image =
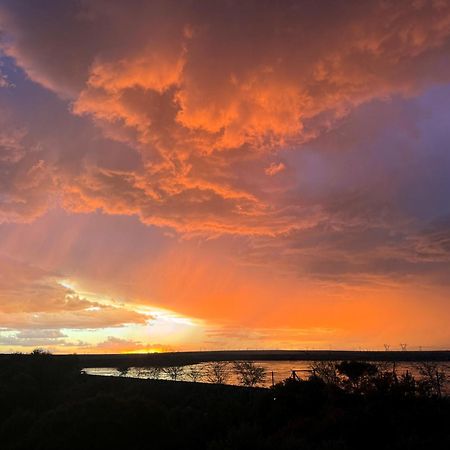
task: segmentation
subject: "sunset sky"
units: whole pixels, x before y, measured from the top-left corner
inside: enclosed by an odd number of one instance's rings
[[[396,349],[406,342],[409,349],[450,348],[450,1],[446,0],[244,0],[172,1],[64,0],[0,0],[0,352],[25,351],[40,347],[63,353],[143,352],[202,349],[383,349],[385,343]]]

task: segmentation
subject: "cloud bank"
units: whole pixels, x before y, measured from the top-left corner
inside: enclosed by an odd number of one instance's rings
[[[336,289],[350,299],[373,295],[363,289],[409,289],[414,285],[439,290],[433,308],[443,308],[441,297],[448,289],[450,163],[448,133],[450,90],[450,3],[441,0],[295,1],[127,1],[5,1],[0,5],[0,225],[9,237],[0,239],[0,250],[18,261],[1,264],[5,272],[0,323],[9,329],[22,329],[26,321],[35,329],[102,328],[142,323],[143,318],[119,306],[91,305],[56,283],[53,274],[61,270],[93,284],[92,280],[127,298],[130,303],[155,303],[204,320],[233,321],[265,329],[268,323],[252,323],[252,314],[260,309],[267,314],[279,294],[287,310],[271,324],[276,327],[293,315],[300,303],[298,291],[304,285],[311,303],[335,308],[322,298],[322,289]],[[317,321],[298,325],[297,329],[339,329],[308,307],[303,307]],[[98,217],[105,226],[67,226],[66,215]],[[228,290],[226,277],[217,284],[209,267],[222,269],[225,263],[232,266]],[[26,233],[42,238],[44,222],[54,234],[42,243],[40,255]],[[117,215],[128,219],[127,232],[118,233]],[[159,228],[158,238],[148,237],[141,225]],[[267,284],[268,273],[285,281]],[[123,341],[142,342],[141,336]],[[195,261],[197,269],[182,261]]]
[[[94,1],[59,5],[57,1],[40,4],[8,2],[2,8],[3,51],[14,59],[30,78],[69,100],[74,114],[91,117],[110,139],[118,140],[136,149],[141,157],[141,164],[133,171],[88,165],[80,174],[56,180],[65,208],[75,211],[91,211],[99,208],[109,213],[137,214],[145,223],[172,227],[182,232],[276,234],[309,226],[322,218],[320,211],[312,211],[300,201],[287,205],[282,192],[274,192],[264,176],[264,167],[282,167],[270,157],[284,146],[297,148],[333,129],[358,106],[375,99],[388,99],[395,95],[413,96],[431,83],[447,82],[450,27],[450,9],[446,2],[433,1],[367,2],[328,2],[326,16],[316,2],[245,2],[213,2],[201,8],[190,2],[131,2],[126,8],[119,2]],[[28,168],[36,178],[30,185],[45,198],[48,187],[39,177],[47,179],[45,159],[39,159]],[[21,205],[10,204],[12,219],[29,214]],[[36,210],[35,215],[46,207],[44,202]],[[27,197],[26,187],[19,194]]]

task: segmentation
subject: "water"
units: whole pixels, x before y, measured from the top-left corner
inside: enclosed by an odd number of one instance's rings
[[[314,361],[256,361],[255,365],[265,368],[266,374],[265,380],[258,385],[266,388],[272,385],[272,372],[274,384],[280,382],[291,376],[294,369],[299,377],[305,379],[309,377],[311,373],[311,365]],[[155,378],[154,374],[150,368],[141,368],[131,367],[125,374],[121,374],[119,370],[115,368],[104,367],[102,368],[88,368],[84,369],[85,373],[90,375],[105,376],[121,376],[131,378],[150,379]],[[213,382],[206,377],[210,363],[199,363],[190,365],[183,366],[183,372],[177,376],[177,381],[193,381],[189,374],[192,371],[201,372],[203,377],[196,381],[207,382]],[[417,379],[421,378],[418,368],[419,363],[404,362],[397,362],[395,365],[398,376],[408,371],[412,375]],[[225,369],[226,384],[235,385],[239,385],[239,379],[233,368],[233,362],[229,362]],[[450,379],[450,362],[442,362],[437,364],[446,374],[448,379]],[[173,379],[168,374],[161,371],[156,378],[163,380],[169,380]],[[380,362],[379,364],[386,370],[392,370],[393,363],[389,362]]]

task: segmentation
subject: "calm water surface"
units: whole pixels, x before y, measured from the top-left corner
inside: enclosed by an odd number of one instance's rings
[[[311,373],[310,367],[313,361],[257,361],[254,363],[266,369],[266,379],[260,386],[270,387],[272,383],[272,372],[274,384],[290,377],[294,369],[300,378],[307,378]],[[415,377],[419,379],[418,363],[402,362],[395,363],[397,372],[399,375],[408,371]],[[88,375],[109,376],[121,376],[121,374],[116,368],[87,368],[83,370]],[[149,379],[153,378],[149,371],[144,368],[130,368],[128,372],[123,376],[133,378]],[[209,363],[200,363],[196,364],[183,366],[183,373],[176,379],[182,381],[192,381],[187,374],[191,368],[200,369],[205,373]],[[234,372],[232,362],[230,362],[227,371],[227,384],[238,385],[239,383],[237,376]],[[447,375],[450,379],[450,362],[438,363]],[[393,363],[389,362],[380,362],[379,364],[389,370],[393,367]],[[172,379],[166,374],[162,372],[158,375],[158,379],[167,380]],[[200,382],[208,382],[207,378],[203,377]]]

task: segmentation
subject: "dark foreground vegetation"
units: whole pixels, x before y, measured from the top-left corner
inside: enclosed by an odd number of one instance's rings
[[[353,361],[341,363],[318,363],[308,381],[289,379],[271,389],[245,388],[231,386],[122,378],[91,377],[80,373],[81,364],[77,357],[60,357],[38,352],[32,355],[11,355],[0,358],[0,448],[22,450],[166,449],[255,450],[276,449],[333,450],[356,449],[412,449],[450,449],[450,399],[441,394],[443,376],[430,364],[429,375],[419,382],[408,374],[400,375],[372,364]]]

